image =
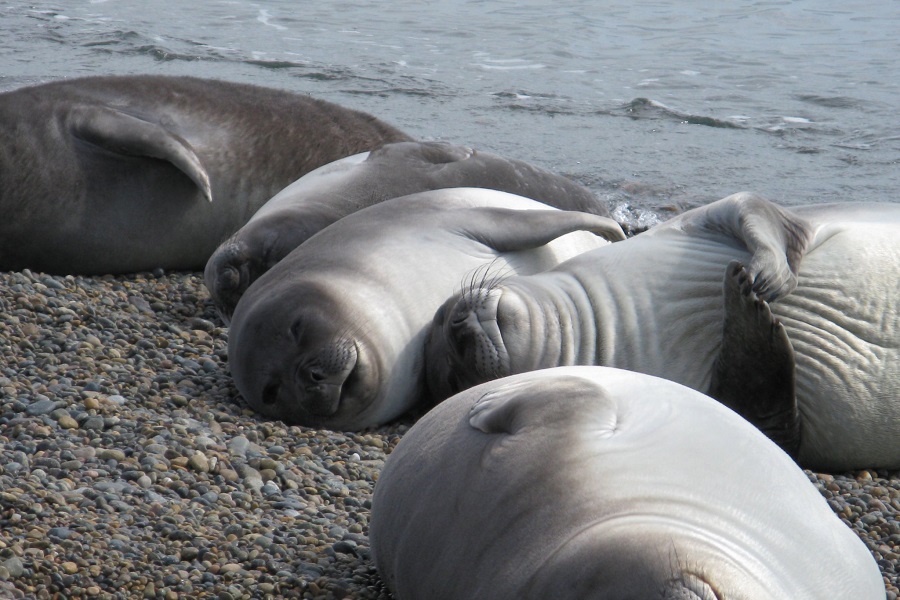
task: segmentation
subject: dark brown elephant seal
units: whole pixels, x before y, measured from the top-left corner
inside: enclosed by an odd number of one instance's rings
[[[30,269],[50,272],[89,274],[128,272],[155,269],[202,269],[217,246],[241,226],[275,193],[311,170],[335,160],[394,141],[410,140],[409,136],[367,114],[291,92],[243,84],[197,78],[138,75],[62,80],[0,94],[0,208],[4,217],[0,226],[0,270]]]
[[[374,563],[397,600],[626,600],[885,600],[885,588],[877,564],[857,534],[840,521],[807,477],[776,445],[731,411],[695,390],[652,376],[624,370],[582,366],[540,370],[496,380],[465,391],[437,405],[407,432],[387,459],[374,491],[369,532]]]
[[[553,207],[608,216],[608,208],[586,188],[567,178],[518,160],[509,159],[463,146],[439,142],[402,142],[386,145],[371,152],[342,159],[311,172],[280,192],[268,202],[238,231],[221,245],[210,258],[205,270],[205,282],[224,321],[229,320],[240,297],[251,283],[309,237],[347,214],[388,199],[429,190],[458,187],[475,187],[504,191],[540,201]]]

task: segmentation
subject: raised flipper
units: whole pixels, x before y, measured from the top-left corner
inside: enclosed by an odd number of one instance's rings
[[[726,271],[724,286],[725,313],[722,345],[714,364],[709,395],[741,415],[764,433],[795,459],[798,455],[800,440],[800,421],[795,392],[795,365],[793,349],[782,324],[773,316],[767,303],[759,298],[751,289],[751,276],[740,262],[732,260]]]
[[[508,382],[485,393],[469,410],[469,425],[487,434],[507,434],[512,435],[535,428],[551,428],[560,423],[564,425],[575,420],[583,420],[582,414],[588,413],[595,422],[594,428],[597,438],[611,437],[616,428],[616,408],[603,388],[593,381],[580,377],[567,375]],[[592,407],[585,411],[586,406]]]
[[[812,237],[812,228],[804,219],[760,196],[749,192],[740,192],[685,214],[680,223],[685,231],[704,229],[726,234],[743,243],[752,256],[747,271],[755,294],[768,302],[787,295],[796,288],[800,263]]]
[[[372,162],[387,161],[410,162],[413,157],[424,165],[442,165],[456,163],[469,159],[475,154],[474,150],[468,147],[442,142],[400,142],[386,145],[372,151],[368,160]]]
[[[141,119],[108,107],[92,106],[81,106],[71,110],[69,126],[76,137],[114,153],[131,156],[143,156],[167,161],[188,176],[201,191],[208,201],[212,201],[212,192],[208,174],[194,150],[186,140],[158,124]]]
[[[619,224],[612,219],[593,214],[574,211],[552,210],[521,210],[487,207],[470,208],[473,213],[472,225],[465,228],[464,233],[470,237],[500,252],[509,252],[532,249],[544,245],[557,238],[576,231],[588,231],[611,241],[625,240],[625,235]]]

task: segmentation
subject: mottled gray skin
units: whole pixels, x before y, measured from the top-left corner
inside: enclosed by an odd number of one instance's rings
[[[291,92],[200,78],[139,75],[62,80],[0,94],[0,237],[0,269],[15,270],[27,268],[61,274],[119,273],[155,269],[202,269],[217,246],[242,225],[275,193],[311,170],[342,157],[368,150],[386,142],[409,140],[409,136],[367,114]]]
[[[511,376],[471,388],[437,405],[411,428],[388,457],[373,493],[369,534],[374,563],[397,600],[582,600],[586,599],[647,600],[883,600],[886,592],[878,566],[859,537],[839,520],[802,471],[776,445],[732,411],[700,393],[670,381],[630,371],[585,366],[549,369]]]
[[[564,177],[522,162],[461,146],[438,142],[402,142],[386,145],[374,151],[338,161],[308,174],[282,191],[268,202],[237,232],[222,244],[210,258],[205,270],[205,282],[223,319],[228,322],[240,297],[252,282],[312,235],[346,215],[387,199],[430,190],[458,187],[475,187],[499,190],[534,199],[554,207],[608,216],[608,208],[586,188]]]
[[[438,313],[426,350],[429,383],[437,396],[504,375],[557,366],[594,364],[623,368],[670,379],[722,399],[781,442],[809,469],[836,471],[871,467],[900,468],[900,442],[895,425],[900,422],[900,225],[900,204],[827,204],[784,209],[756,195],[743,192],[683,214],[629,240],[587,253],[534,276],[515,276],[467,291],[461,299],[451,298]]]
[[[580,253],[610,243],[604,239],[621,240],[625,236],[618,224],[607,217],[574,211],[557,210],[530,199],[494,190],[471,188],[447,188],[395,198],[349,215],[310,238],[257,280],[239,300],[229,331],[228,347],[229,363],[236,387],[254,410],[289,423],[350,431],[391,421],[425,399],[422,353],[427,329],[437,307],[469,278],[478,281],[497,273],[537,273]]]

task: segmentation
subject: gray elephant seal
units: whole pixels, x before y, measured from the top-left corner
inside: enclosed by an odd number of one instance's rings
[[[391,142],[411,139],[407,135],[369,115],[295,93],[237,83],[193,78],[137,75],[63,80],[0,94],[0,204],[4,217],[0,230],[0,270],[31,269],[64,274],[120,273],[155,269],[202,269],[215,248],[248,220],[267,199],[304,174],[331,161]]]
[[[751,425],[717,402],[679,384],[635,372],[599,367],[565,367],[521,374],[474,387],[436,406],[410,429],[389,456],[374,490],[370,524],[371,551],[379,572],[398,600],[542,599],[629,598],[648,600],[817,600],[824,598],[883,600],[886,592],[878,566],[858,536],[841,522],[791,459]]]
[[[529,277],[519,276],[469,290],[458,300],[452,299],[440,310],[426,351],[430,385],[438,396],[499,376],[555,366],[593,364],[623,368],[666,378],[721,398],[795,453],[800,464],[812,469],[839,470],[869,467],[900,468],[900,441],[895,430],[900,418],[900,261],[900,204],[855,204],[810,206],[788,210],[745,192],[687,212],[636,237],[580,256],[544,273]]]
[[[587,231],[619,239],[625,238],[617,223],[603,216],[553,209],[535,201],[498,191],[472,188],[450,188],[395,198],[349,215],[309,239],[256,281],[239,301],[229,330],[228,357],[235,384],[246,401],[258,412],[295,424],[349,430],[384,423],[402,414],[425,397],[422,354],[427,327],[440,304],[463,285],[475,285],[495,273],[538,272],[586,250],[609,243]]]
[[[461,146],[437,142],[402,142],[386,145],[371,152],[340,160],[311,172],[273,197],[237,232],[222,244],[210,258],[205,270],[205,282],[223,319],[228,322],[240,297],[251,283],[309,237],[347,214],[391,198],[429,190],[456,187],[478,187],[504,191],[540,201],[553,207],[608,216],[608,208],[586,188],[564,177],[522,162]]]

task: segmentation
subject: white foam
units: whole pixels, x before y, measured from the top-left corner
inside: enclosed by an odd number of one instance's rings
[[[287,30],[287,27],[270,22],[271,16],[267,10],[260,9],[256,20],[264,25],[272,27],[279,30]]]

